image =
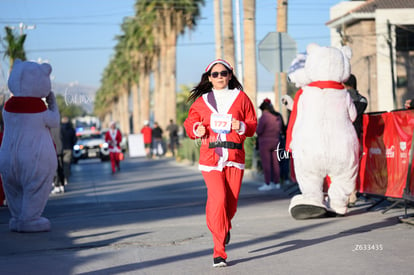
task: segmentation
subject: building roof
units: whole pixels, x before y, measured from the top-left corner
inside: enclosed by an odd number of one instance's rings
[[[374,18],[374,14],[377,9],[399,9],[414,8],[414,0],[367,0],[366,2],[350,10],[341,16],[333,19],[327,22],[326,25],[331,26],[344,23],[345,21],[351,22],[358,19],[365,19]]]
[[[410,8],[414,8],[414,1],[412,0],[368,0],[368,1],[355,9],[353,12],[373,12],[377,9],[397,9]]]

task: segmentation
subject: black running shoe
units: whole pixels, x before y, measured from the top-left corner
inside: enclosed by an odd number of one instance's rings
[[[228,232],[225,239],[225,245],[229,244],[230,240],[231,235],[230,237],[230,231],[228,231]]]
[[[217,257],[213,259],[213,267],[226,267],[227,265],[226,260],[221,257]]]

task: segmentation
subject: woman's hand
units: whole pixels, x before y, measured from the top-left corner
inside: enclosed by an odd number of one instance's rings
[[[237,120],[233,118],[232,121],[232,125],[231,129],[237,131],[241,130],[240,129],[240,121]]]
[[[200,124],[197,128],[196,133],[197,131],[197,135],[200,137],[203,137],[206,133],[206,129],[204,125]]]

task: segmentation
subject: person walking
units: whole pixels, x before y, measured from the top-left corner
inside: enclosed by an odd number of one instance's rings
[[[157,122],[154,122],[154,126],[152,130],[153,146],[153,154],[157,157],[161,157],[164,153],[163,144],[162,140],[163,130],[162,129]]]
[[[106,132],[105,136],[105,140],[108,144],[108,148],[110,157],[112,171],[113,175],[116,171],[116,169],[120,170],[120,153],[122,153],[120,145],[122,138],[121,132],[117,129],[116,124],[113,120],[110,124],[109,131]]]
[[[192,102],[188,116],[184,122],[184,126],[188,136],[192,139],[201,139],[199,166],[207,188],[206,217],[207,226],[212,234],[214,243],[213,258],[213,267],[227,267],[225,246],[230,240],[231,221],[236,212],[240,189],[244,172],[245,160],[244,142],[246,138],[254,135],[257,124],[255,108],[249,98],[243,91],[243,87],[234,75],[232,66],[226,60],[218,59],[209,64],[202,75],[199,84],[191,90],[188,100]]]
[[[151,152],[152,134],[152,130],[149,124],[149,122],[147,119],[145,122],[144,120],[144,125],[142,129],[141,130],[141,134],[143,135],[143,139],[146,156],[147,158],[151,158]]]
[[[178,127],[171,118],[170,120],[170,124],[169,124],[166,129],[169,133],[169,147],[173,157],[175,156],[175,149],[178,148]]]
[[[64,189],[65,179],[63,165],[63,152],[62,139],[60,127],[56,127],[58,128],[51,128],[51,133],[55,146],[57,158],[57,162],[58,164],[56,174],[54,178],[53,187],[51,193],[54,194],[60,193],[64,193]]]
[[[75,129],[74,129],[72,124],[68,117],[64,116],[61,120],[61,128],[60,126],[61,132],[62,148],[63,168],[65,181],[65,185],[66,185],[71,175],[71,169],[72,159],[73,147],[76,143],[77,140],[76,133]]]
[[[262,112],[262,115],[259,120],[256,132],[258,137],[258,144],[260,157],[263,170],[265,183],[257,189],[260,191],[269,191],[273,189],[280,189],[280,166],[278,158],[278,150],[280,146],[282,127],[283,129],[283,121],[280,114],[275,111],[274,110],[269,99],[265,99],[259,107]]]

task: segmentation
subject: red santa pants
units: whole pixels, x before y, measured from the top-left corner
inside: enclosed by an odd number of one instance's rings
[[[231,229],[231,220],[236,213],[238,200],[240,190],[244,171],[235,167],[224,167],[223,171],[218,171],[202,172],[207,188],[206,219],[207,225],[213,236],[214,248],[213,258],[220,257],[227,259],[227,255],[225,251],[225,239],[229,230]]]
[[[112,171],[114,173],[116,172],[116,168],[119,168],[120,163],[119,154],[121,153],[115,152],[110,152],[110,156]]]

